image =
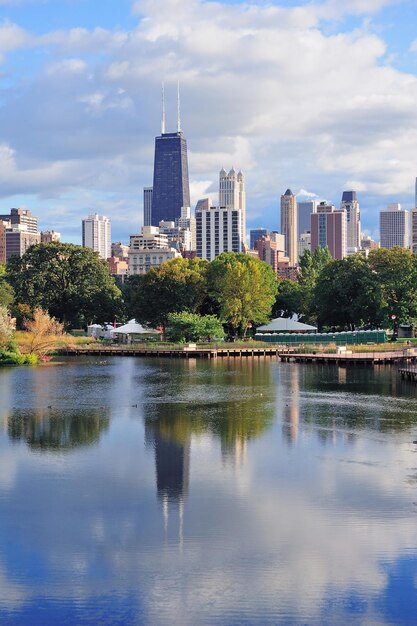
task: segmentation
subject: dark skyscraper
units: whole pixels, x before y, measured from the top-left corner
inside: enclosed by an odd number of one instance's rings
[[[187,148],[186,140],[180,128],[179,101],[178,95],[178,114],[177,133],[165,133],[165,108],[163,99],[162,129],[161,135],[155,138],[155,150],[151,225],[158,227],[160,220],[173,221],[181,216],[181,207],[190,207],[190,199]]]

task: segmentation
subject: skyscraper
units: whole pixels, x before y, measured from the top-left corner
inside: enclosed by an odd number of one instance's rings
[[[347,255],[346,236],[346,211],[343,209],[336,209],[333,205],[329,205],[322,201],[317,208],[317,213],[311,215],[311,249],[312,253],[317,247],[328,247],[332,257],[339,260],[343,259]]]
[[[347,244],[347,248],[360,248],[361,227],[360,218],[359,201],[358,203],[356,191],[343,191],[340,209],[346,211]]]
[[[150,226],[152,219],[152,205],[153,187],[145,187],[143,190],[143,226]]]
[[[310,232],[311,224],[311,214],[317,211],[318,200],[309,200],[307,201],[297,202],[297,237],[299,241],[302,234],[305,233]]]
[[[110,221],[107,217],[94,214],[95,215],[90,215],[82,221],[82,243],[83,247],[88,247],[99,253],[100,257],[105,260],[111,256],[111,228]]]
[[[397,203],[392,203],[388,205],[387,209],[380,212],[380,237],[381,247],[390,249],[395,246],[399,246],[405,248],[409,247],[408,210],[401,210],[401,204]]]
[[[292,266],[296,266],[298,259],[297,228],[297,206],[296,197],[289,188],[281,197],[281,232],[285,237],[285,254],[289,259]]]
[[[241,219],[241,229],[244,245],[246,242],[246,199],[244,177],[241,169],[237,174],[233,167],[227,174],[223,167],[219,174],[219,206],[228,209],[239,210]]]
[[[417,254],[417,208],[412,208],[410,212],[410,247],[413,254]]]
[[[197,257],[211,261],[216,257],[223,252],[243,252],[242,220],[241,211],[230,208],[220,207],[211,207],[201,201],[196,208],[196,235]]]
[[[165,110],[164,95],[162,102],[163,109],[162,118],[161,135],[155,138],[155,147],[152,208],[151,225],[158,226],[160,221],[174,221],[181,216],[181,207],[190,207],[190,199],[187,148],[187,143],[180,126],[180,117],[179,94],[178,95],[178,109],[177,132],[171,133],[165,133]]]

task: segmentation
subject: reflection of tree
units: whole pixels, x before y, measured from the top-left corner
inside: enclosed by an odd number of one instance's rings
[[[210,432],[221,439],[223,456],[240,455],[248,440],[259,437],[273,422],[274,408],[271,398],[272,385],[270,363],[250,362],[237,374],[241,377],[229,376],[228,364],[222,364],[204,382],[205,400],[193,398],[192,402],[183,401],[144,404],[144,409],[147,441],[151,440],[150,432],[156,433],[165,440],[174,442],[181,446],[187,445],[192,435],[199,435]],[[179,400],[191,383],[183,376],[176,384],[169,396],[175,395]],[[227,401],[229,387],[233,392]]]
[[[13,441],[24,440],[32,449],[47,450],[65,450],[84,445],[90,445],[98,441],[102,432],[108,429],[109,423],[109,417],[105,409],[90,409],[73,411],[67,410],[39,409],[35,410],[14,410],[8,420],[8,435]]]

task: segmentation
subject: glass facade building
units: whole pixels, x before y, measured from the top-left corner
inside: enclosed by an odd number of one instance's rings
[[[186,140],[182,132],[164,133],[155,138],[155,150],[151,225],[158,226],[160,221],[174,221],[181,216],[181,207],[190,207],[190,197],[188,167],[187,146]]]

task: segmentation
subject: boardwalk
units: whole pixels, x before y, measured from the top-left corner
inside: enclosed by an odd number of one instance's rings
[[[288,350],[283,351],[281,347],[253,347],[249,348],[229,346],[225,347],[205,348],[189,349],[185,348],[180,349],[132,347],[112,346],[99,346],[101,347],[75,348],[66,348],[59,351],[60,355],[75,356],[79,355],[122,356],[161,357],[172,358],[204,358],[211,359],[215,358],[272,357],[277,358],[284,362],[325,363],[334,363],[340,365],[379,365],[393,363],[398,363],[406,359],[415,361],[417,357],[412,354],[408,355],[402,350],[383,352],[370,352],[347,354],[313,353],[301,354]]]
[[[398,369],[398,371],[403,379],[407,379],[414,382],[417,382],[417,365],[408,363],[402,363]]]

